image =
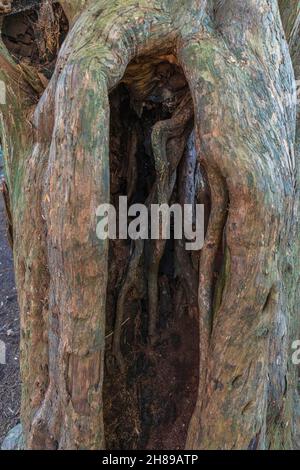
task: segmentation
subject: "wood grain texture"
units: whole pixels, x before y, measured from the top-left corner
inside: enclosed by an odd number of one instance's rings
[[[298,42],[293,40],[298,30],[298,9],[289,10],[289,2],[281,2],[281,13],[291,53],[285,38],[277,2],[229,0],[218,5],[212,18],[211,2],[182,0],[179,15],[172,1],[92,0],[87,2],[61,2],[73,24],[60,53],[54,75],[35,110],[33,120],[28,119],[32,105],[25,83],[15,81],[15,65],[2,48],[0,78],[7,83],[9,105],[2,107],[1,138],[6,162],[14,226],[15,265],[21,311],[23,396],[22,417],[28,448],[100,449],[105,447],[102,397],[108,245],[96,239],[95,207],[109,199],[109,115],[108,94],[121,80],[130,61],[139,55],[173,53],[184,70],[194,103],[196,146],[208,177],[212,200],[212,208],[206,240],[200,258],[198,308],[200,328],[200,377],[198,398],[186,444],[187,449],[288,449],[296,447],[299,430],[296,415],[296,368],[291,363],[291,344],[299,330],[298,308],[299,302],[299,125],[296,135],[296,113],[294,72],[299,66]],[[217,247],[225,234],[226,247],[217,305],[214,310],[213,269]]]

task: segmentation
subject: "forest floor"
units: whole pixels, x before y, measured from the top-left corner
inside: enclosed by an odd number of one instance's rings
[[[20,386],[19,363],[19,318],[17,296],[14,278],[12,252],[9,246],[6,236],[6,224],[4,208],[4,201],[0,193],[0,340],[5,343],[6,355],[6,364],[0,364],[0,443],[2,442],[8,431],[12,428],[19,422],[20,404]]]

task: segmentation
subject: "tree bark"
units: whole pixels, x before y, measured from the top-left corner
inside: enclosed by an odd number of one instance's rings
[[[208,181],[211,207],[204,247],[201,252],[198,271],[194,275],[199,289],[196,313],[199,324],[199,381],[198,394],[186,441],[186,449],[296,449],[299,435],[297,369],[291,362],[291,344],[299,333],[299,321],[297,317],[300,249],[299,236],[299,123],[296,118],[295,77],[299,79],[299,2],[278,2],[261,0],[251,1],[154,0],[150,6],[147,0],[74,1],[62,0],[61,4],[70,22],[70,30],[59,54],[54,73],[42,96],[38,96],[25,75],[19,76],[17,65],[1,42],[0,77],[6,84],[7,104],[1,107],[1,143],[3,148],[13,221],[14,254],[21,318],[22,420],[27,448],[101,449],[105,447],[103,416],[103,396],[106,302],[108,271],[108,243],[96,239],[96,207],[110,200],[109,133],[109,94],[122,80],[129,64],[138,57],[175,56],[185,75],[193,99],[196,148]],[[214,271],[221,245],[222,249],[222,268],[216,284]]]

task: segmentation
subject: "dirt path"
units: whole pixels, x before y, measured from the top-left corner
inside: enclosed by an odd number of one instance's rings
[[[19,319],[17,297],[14,279],[12,253],[6,239],[6,226],[3,199],[0,193],[0,340],[5,343],[6,351],[6,364],[0,364],[0,444],[7,433],[7,432],[19,422],[20,400],[19,354]],[[0,164],[0,174],[2,173],[1,162]]]

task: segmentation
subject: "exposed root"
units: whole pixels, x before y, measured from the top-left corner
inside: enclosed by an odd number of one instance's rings
[[[173,192],[175,181],[174,175],[182,157],[182,150],[179,148],[173,157],[173,168],[169,163],[168,159],[167,146],[168,140],[172,138],[182,136],[184,139],[184,133],[189,125],[193,118],[193,105],[190,93],[187,91],[171,119],[159,122],[154,126],[152,134],[152,146],[154,155],[157,180],[157,187],[156,202],[159,204],[168,204]],[[149,334],[151,343],[155,337],[156,326],[158,306],[158,277],[159,267],[164,251],[166,241],[161,238],[153,243],[153,247],[149,269],[148,286],[149,316]]]
[[[120,343],[124,313],[124,309],[127,297],[130,290],[137,286],[140,281],[138,275],[138,266],[140,262],[143,252],[144,246],[144,240],[138,240],[135,242],[135,246],[131,260],[130,258],[128,269],[124,280],[121,289],[117,302],[116,317],[115,327],[113,341],[113,353],[119,367],[122,372],[124,372],[124,360],[121,352]]]
[[[139,117],[143,112],[143,108],[157,110],[157,119],[152,128],[151,137],[151,148],[148,152],[152,153],[155,169],[156,178],[145,203],[148,208],[153,204],[169,204],[176,184],[179,164],[182,158],[193,127],[193,102],[184,75],[178,67],[165,62],[157,63],[155,59],[154,64],[138,64],[139,76],[134,75],[135,65],[131,65],[124,78],[123,82],[130,86],[132,107]],[[113,343],[113,354],[121,370],[125,370],[120,344],[122,323],[124,316],[124,310],[128,294],[138,287],[141,281],[137,273],[146,244],[143,240],[139,240],[134,243],[134,247],[118,298],[116,312],[115,329]],[[156,336],[159,290],[158,281],[160,264],[165,251],[166,241],[162,237],[162,232],[160,227],[159,239],[147,243],[148,253],[146,266],[146,280],[148,296],[148,336],[152,344]],[[130,202],[133,198],[136,190],[138,174],[137,165],[137,151],[139,143],[138,128],[133,124],[128,146],[127,195]],[[188,256],[182,254],[181,261],[183,265],[181,271],[185,271],[186,291],[192,288],[194,295],[194,308],[196,309],[197,297],[195,293],[197,289],[196,274]],[[182,198],[184,203],[192,198],[189,194]]]

